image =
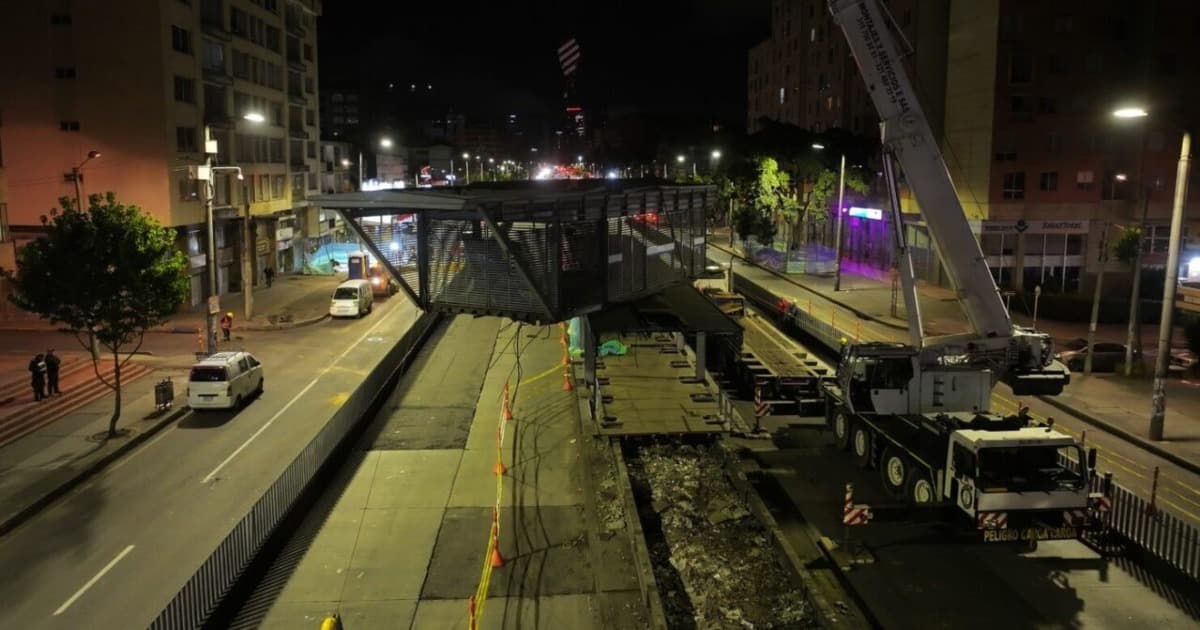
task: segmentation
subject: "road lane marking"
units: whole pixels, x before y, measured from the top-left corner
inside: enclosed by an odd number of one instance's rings
[[[56,610],[52,616],[58,616],[65,611],[89,589],[93,586],[123,558],[134,549],[134,545],[129,545],[77,591]]]
[[[357,347],[392,315],[402,311],[394,310],[389,313],[387,318],[381,319],[354,342],[346,347],[343,353],[332,361],[297,394],[289,401],[244,442],[207,475],[202,479],[201,484],[208,484],[218,473],[244,450],[313,387],[343,359],[353,350]]]

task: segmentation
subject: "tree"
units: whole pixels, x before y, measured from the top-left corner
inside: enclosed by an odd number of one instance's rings
[[[17,257],[17,271],[2,271],[13,283],[14,292],[9,299],[21,308],[61,326],[60,331],[72,334],[81,345],[90,351],[92,338],[111,354],[114,369],[110,379],[100,374],[100,356],[93,354],[93,373],[116,395],[107,433],[113,438],[121,412],[121,369],[141,347],[147,329],[160,324],[186,299],[189,290],[185,256],[174,247],[173,231],[160,225],[136,206],[119,204],[111,192],[103,196],[89,195],[89,209],[81,212],[68,197],[60,199],[62,212],[52,210],[49,217],[41,217],[47,233],[23,247]]]
[[[807,240],[809,233],[808,226],[818,226],[824,223],[829,217],[829,211],[836,202],[840,177],[840,170],[825,169],[821,171],[817,177],[807,202],[801,211],[800,220],[802,232]],[[860,173],[848,168],[845,172],[845,184],[846,190],[865,195],[869,189],[868,183],[864,181]]]
[[[751,207],[750,212],[756,219],[750,222],[753,227],[752,232],[761,243],[769,244],[773,241],[779,222],[794,222],[798,216],[799,204],[790,186],[790,179],[787,173],[779,169],[778,161],[770,157],[759,158],[757,172],[748,192]]]
[[[1138,251],[1142,244],[1142,232],[1140,227],[1134,226],[1122,228],[1120,237],[1113,246],[1113,255],[1125,266],[1132,271],[1137,263]]]

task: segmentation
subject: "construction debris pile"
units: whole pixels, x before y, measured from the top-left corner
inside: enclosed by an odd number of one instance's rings
[[[636,489],[649,494],[649,507],[661,523],[662,541],[649,540],[655,575],[670,627],[708,629],[760,628],[805,628],[815,626],[813,611],[802,591],[794,586],[775,558],[771,542],[724,473],[719,451],[712,447],[671,444],[642,447],[629,469]]]

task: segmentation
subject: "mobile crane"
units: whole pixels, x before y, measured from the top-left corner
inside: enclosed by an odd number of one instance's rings
[[[991,412],[991,391],[997,379],[1008,384],[1015,395],[1057,395],[1069,382],[1070,372],[1054,358],[1053,342],[1047,334],[1013,324],[962,207],[946,165],[902,63],[900,51],[877,0],[828,0],[829,9],[843,32],[881,120],[884,172],[890,195],[902,290],[909,321],[909,343],[866,343],[843,345],[836,381],[826,386],[826,418],[839,447],[851,451],[861,467],[879,467],[884,486],[897,498],[911,504],[945,508],[981,531],[984,541],[1030,541],[1077,537],[1082,527],[1095,523],[1089,487],[1097,456],[1071,437],[1032,420],[1024,407],[1011,416]],[[903,170],[968,321],[970,333],[924,338],[912,265],[899,208],[895,164]]]

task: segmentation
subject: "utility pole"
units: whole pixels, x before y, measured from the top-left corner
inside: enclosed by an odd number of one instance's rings
[[[255,277],[253,260],[254,250],[252,223],[251,204],[243,197],[244,201],[245,215],[243,224],[242,241],[242,285],[244,304],[244,319],[248,322],[253,316],[253,289]]]
[[[1124,376],[1132,376],[1135,350],[1141,355],[1140,286],[1142,273],[1143,255],[1144,251],[1151,189],[1140,181],[1143,191],[1143,209],[1141,222],[1139,226],[1139,236],[1133,273],[1130,302],[1130,307],[1125,354]]]
[[[1149,429],[1149,438],[1156,441],[1163,440],[1166,398],[1165,383],[1170,355],[1174,308],[1178,278],[1179,257],[1181,244],[1183,208],[1186,200],[1190,157],[1190,132],[1184,131],[1181,143],[1181,154],[1178,166],[1170,232],[1170,238],[1162,307],[1160,327],[1152,396],[1152,412]]]
[[[1099,262],[1099,269],[1094,290],[1092,307],[1087,338],[1087,352],[1084,359],[1084,374],[1089,376],[1092,372],[1095,337],[1098,321],[1099,308],[1101,300],[1103,279],[1108,258],[1107,251],[1108,245],[1107,241],[1109,225],[1106,221],[1100,240],[1098,256]]]
[[[211,129],[206,125],[204,129],[205,151],[205,160],[198,177],[205,216],[207,235],[207,250],[206,265],[208,273],[208,298],[206,302],[206,327],[207,351],[210,355],[215,353],[217,344],[215,320],[216,314],[220,310],[217,282],[217,256],[213,212],[213,189],[212,156],[217,153],[217,141],[211,137]]]
[[[841,279],[841,270],[843,219],[844,186],[845,174],[845,155],[843,153],[840,160],[838,203],[835,209],[836,224],[835,237],[835,275],[834,292],[840,291]]]

